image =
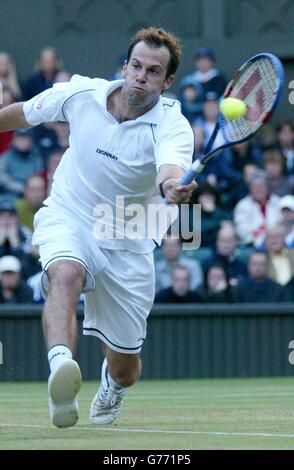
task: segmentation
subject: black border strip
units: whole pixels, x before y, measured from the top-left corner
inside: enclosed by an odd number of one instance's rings
[[[142,345],[139,346],[134,348],[128,347],[123,347],[116,344],[109,340],[105,334],[99,330],[95,328],[89,328],[83,327],[83,330],[86,331],[95,331],[102,335],[109,343],[118,348],[125,350],[135,350],[140,349]],[[146,338],[142,338],[142,343],[145,339]]]

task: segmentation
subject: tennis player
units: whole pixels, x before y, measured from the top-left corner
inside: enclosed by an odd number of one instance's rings
[[[0,111],[0,131],[34,126],[48,121],[67,121],[70,125],[70,147],[65,153],[55,174],[51,193],[35,216],[33,244],[38,247],[43,268],[42,287],[46,299],[43,315],[43,328],[48,350],[48,356],[51,372],[48,383],[50,414],[54,425],[60,427],[74,426],[78,419],[78,406],[77,397],[82,381],[79,365],[72,359],[77,335],[77,324],[75,311],[81,292],[85,293],[85,316],[83,324],[83,334],[96,336],[102,341],[105,358],[102,367],[100,388],[93,399],[90,410],[90,421],[96,424],[112,423],[119,413],[126,388],[138,380],[141,372],[140,351],[146,335],[146,321],[154,300],[154,280],[153,251],[157,243],[145,235],[133,239],[121,232],[127,217],[122,212],[119,201],[129,208],[134,205],[142,207],[140,225],[147,223],[142,218],[150,203],[162,202],[162,195],[171,203],[179,204],[188,200],[197,183],[181,186],[178,180],[191,165],[193,150],[193,134],[188,122],[183,116],[178,101],[160,96],[172,85],[182,52],[176,37],[162,29],[150,28],[138,31],[130,45],[127,59],[123,67],[123,79],[111,81],[74,75],[69,83],[59,83],[26,102],[11,105]],[[101,213],[110,215],[103,219],[105,231],[100,230]]]

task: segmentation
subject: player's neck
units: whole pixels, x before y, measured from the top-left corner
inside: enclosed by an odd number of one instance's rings
[[[107,99],[107,109],[114,118],[120,123],[130,120],[133,120],[144,114],[154,107],[157,102],[152,102],[145,106],[136,107],[128,104],[128,103],[123,93],[121,88],[114,91]]]

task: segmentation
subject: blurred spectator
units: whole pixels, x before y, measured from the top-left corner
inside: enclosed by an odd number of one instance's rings
[[[271,124],[267,123],[267,124],[263,126],[256,136],[251,141],[255,147],[255,145],[262,151],[264,151],[270,149],[275,148],[277,143],[277,136],[276,132],[274,128]]]
[[[195,122],[195,125],[200,125],[203,129],[205,134],[205,138],[204,147],[206,146],[212,134],[216,124],[219,110],[219,98],[217,94],[213,92],[209,92],[204,95],[203,110],[203,116],[199,117]],[[218,147],[224,143],[224,138],[222,133],[218,133],[214,142],[212,149]]]
[[[60,121],[51,123],[52,127],[52,128],[55,132],[57,136],[57,145],[63,149],[65,151],[69,146],[69,140],[70,130],[69,125],[67,122]]]
[[[268,256],[269,262],[269,277],[277,282],[282,285],[286,285],[294,274],[294,249],[287,249],[285,246],[285,233],[283,227],[279,226],[274,226],[266,230],[265,241],[264,248]]]
[[[20,224],[27,227],[33,231],[33,221],[35,213],[41,208],[43,202],[46,197],[46,183],[43,177],[36,175],[31,175],[27,180],[25,186],[23,197],[16,201],[16,208]]]
[[[201,246],[206,247],[215,247],[217,233],[223,222],[231,220],[230,214],[222,209],[219,204],[220,204],[219,194],[218,190],[208,183],[201,183],[193,192],[190,200],[190,204],[201,204]],[[190,227],[191,232],[194,227]]]
[[[179,88],[178,98],[181,103],[181,107],[183,115],[187,118],[191,125],[200,115],[202,111],[204,98],[204,93],[202,85],[193,77],[187,76],[181,80]]]
[[[61,70],[58,71],[55,76],[54,83],[69,82],[71,78],[71,74],[66,70],[61,69]]]
[[[32,130],[34,142],[39,153],[42,156],[44,168],[46,168],[48,164],[49,154],[58,147],[58,137],[53,123],[49,122],[50,123],[44,123],[33,128]]]
[[[250,140],[245,142],[236,144],[231,147],[231,155],[232,153],[231,162],[232,168],[236,171],[241,175],[246,165],[251,164],[255,165],[258,167],[262,167],[263,163],[262,158],[262,153],[259,147],[255,146]]]
[[[49,157],[47,169],[45,171],[42,176],[44,176],[46,183],[47,191],[47,195],[51,194],[50,193],[53,180],[54,174],[62,158],[64,153],[62,149],[60,148],[56,148],[50,155]]]
[[[278,147],[282,154],[286,160],[286,169],[288,175],[294,175],[294,126],[291,121],[285,120],[278,125],[277,129]]]
[[[115,80],[122,79],[122,71],[125,61],[127,61],[127,53],[122,53],[118,58],[117,63],[117,67],[114,73],[111,74],[109,80]]]
[[[5,256],[0,259],[0,304],[14,304],[33,303],[33,292],[31,288],[21,279],[21,265],[19,260],[14,256]]]
[[[199,302],[200,298],[197,293],[190,290],[190,277],[188,269],[184,267],[179,265],[172,269],[171,280],[171,286],[158,292],[155,297],[155,303],[186,303]]]
[[[282,286],[269,278],[269,261],[266,253],[260,252],[253,252],[249,257],[248,266],[249,278],[240,281],[235,290],[237,302],[248,303],[284,302],[290,302],[290,297],[286,289]]]
[[[282,221],[281,225],[284,229],[285,233],[285,245],[289,248],[294,248],[294,195],[287,195],[280,199],[280,206],[282,217]]]
[[[226,83],[225,79],[221,73],[218,68],[215,67],[215,62],[216,62],[214,53],[211,48],[205,47],[199,48],[194,57],[195,61],[195,71],[186,77],[193,79],[199,83],[201,83],[205,93],[210,92],[214,92],[218,97],[221,97],[225,89]]]
[[[9,200],[13,201],[23,193],[25,183],[28,177],[42,170],[42,161],[40,156],[34,149],[31,129],[19,129],[15,131],[13,138],[12,144],[8,151],[4,153],[0,161],[0,196],[1,200]]]
[[[205,136],[205,132],[202,126],[195,124],[194,124],[192,128],[194,135],[194,150],[193,161],[199,157],[203,153],[204,149],[204,143],[206,138]]]
[[[264,163],[264,167],[267,178],[269,185],[270,192],[276,194],[281,197],[286,195],[292,193],[293,189],[293,181],[291,182],[289,178],[283,176],[285,172],[284,159],[282,155],[279,150],[271,149],[264,152],[263,157]]]
[[[32,232],[26,227],[20,225],[18,219],[16,208],[11,202],[2,202],[0,205],[0,257],[6,255],[13,255],[21,259],[22,259],[24,253],[31,253],[32,246],[31,245]]]
[[[254,164],[247,164],[244,166],[242,178],[237,184],[233,186],[227,194],[224,206],[227,210],[232,211],[240,200],[247,196],[249,192],[249,188],[248,186],[251,176],[260,169]]]
[[[12,255],[17,257],[20,261],[22,266],[22,273],[24,278],[26,279],[30,276],[41,270],[40,264],[38,260],[38,256],[33,251],[31,242],[32,236],[32,232],[26,227],[19,224],[18,218],[15,206],[8,202],[4,202],[0,204],[0,256]]]
[[[233,169],[231,159],[231,149],[224,149],[219,156],[218,159],[211,159],[204,168],[200,176],[200,181],[207,180],[209,183],[222,189],[229,187],[233,184],[240,180],[240,173]],[[205,136],[202,151],[206,147],[212,134],[216,124],[219,108],[219,103],[217,95],[213,92],[210,92],[205,95],[205,100],[203,104],[203,116],[198,118],[195,122],[193,126],[202,128]],[[219,132],[211,149],[213,149],[224,144],[224,138],[221,132]],[[217,161],[221,158],[221,164]]]
[[[157,292],[163,289],[171,287],[172,271],[175,266],[180,265],[188,270],[191,285],[188,287],[193,291],[202,281],[202,271],[200,263],[197,261],[186,258],[182,253],[182,245],[180,239],[169,236],[163,239],[161,248],[164,258],[155,262],[155,277],[156,283],[155,287]]]
[[[39,60],[37,66],[38,71],[26,79],[21,86],[22,90],[22,97],[24,101],[28,100],[45,90],[53,86],[57,74],[62,68],[62,64],[60,59],[55,49],[51,47],[48,47],[41,50]]]
[[[0,135],[0,158],[4,152],[7,151],[12,141],[14,131],[7,131],[5,132],[1,132]],[[0,99],[0,109],[5,107],[15,102],[15,98],[10,88],[6,86],[3,86],[2,93],[2,104]]]
[[[230,303],[235,301],[235,297],[234,292],[229,282],[229,278],[226,270],[222,264],[217,264],[217,263],[209,266],[207,270],[204,275],[204,281],[202,285],[198,288],[196,292],[200,298],[202,303]]]
[[[270,193],[265,173],[262,170],[252,175],[249,181],[249,195],[239,201],[234,210],[234,220],[237,233],[241,242],[246,245],[256,245],[261,244],[264,239],[265,231],[266,228],[281,223],[281,212],[279,204],[280,198],[276,195]]]
[[[20,89],[19,85],[15,66],[9,54],[5,52],[0,52],[0,81],[3,87],[5,86],[9,88],[13,94],[14,98],[19,98],[20,94]]]
[[[235,229],[233,225],[226,224],[226,225],[220,228],[217,234],[216,246],[213,255],[209,258],[204,259],[202,263],[203,271],[206,272],[212,266],[217,264],[224,267],[228,277],[230,285],[236,285],[239,281],[241,279],[247,276],[247,266],[237,257],[237,251],[238,241]]]

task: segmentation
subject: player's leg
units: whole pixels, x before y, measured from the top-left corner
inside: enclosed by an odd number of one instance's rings
[[[142,370],[140,354],[123,354],[112,350],[106,345],[106,356],[103,362],[101,373],[101,381],[99,389],[92,402],[90,410],[90,419],[93,424],[111,424],[117,417],[121,410],[123,400],[125,392],[125,388],[131,386],[139,379]]]
[[[72,358],[75,347],[77,332],[76,307],[78,301],[83,287],[86,275],[85,269],[80,263],[69,260],[61,260],[53,263],[49,268],[47,273],[50,284],[48,295],[45,304],[43,315],[43,326],[46,342],[49,349],[48,356],[51,372],[48,383],[49,401],[50,414],[54,425],[60,427],[66,427],[73,426],[78,421],[78,411],[77,394],[81,385],[81,373],[78,365]]]
[[[57,261],[50,266],[47,272],[50,284],[48,295],[45,304],[43,314],[43,329],[48,349],[57,344],[65,344],[73,353],[75,345],[77,333],[76,308],[85,280],[86,275],[86,271],[82,264],[78,262],[69,260]]]

